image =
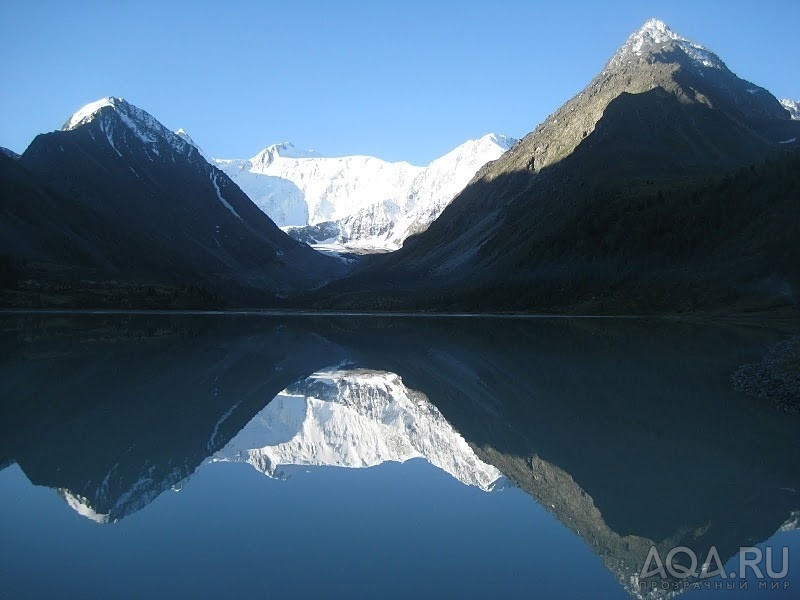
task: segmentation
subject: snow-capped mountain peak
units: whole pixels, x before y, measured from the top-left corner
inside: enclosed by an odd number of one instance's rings
[[[411,235],[425,230],[486,163],[497,159],[506,151],[515,145],[517,140],[503,135],[491,133],[475,140],[468,140],[443,156],[438,158],[417,172],[407,185],[399,189],[390,197],[373,202],[354,213],[320,226],[290,229],[289,233],[296,239],[312,243],[317,242],[327,249],[348,248],[361,251],[396,250]]]
[[[244,220],[240,213],[226,197],[226,188],[228,184],[217,169],[183,129],[173,132],[147,112],[131,104],[122,98],[106,97],[86,105],[76,112],[63,126],[62,132],[76,132],[80,130],[91,139],[93,143],[103,145],[107,143],[117,156],[127,161],[143,160],[147,163],[155,161],[164,164],[177,164],[187,161],[210,183],[215,196],[230,214],[240,221]],[[129,164],[128,169],[138,179],[140,175],[134,165]]]
[[[101,109],[108,106],[114,108],[119,104],[125,102],[123,98],[106,97],[87,104],[74,113],[65,123],[62,127],[62,131],[71,130],[92,120]]]
[[[633,32],[608,63],[607,69],[617,67],[630,62],[651,50],[672,42],[690,58],[695,65],[707,68],[728,69],[718,56],[706,48],[676,33],[665,22],[651,17],[639,30]]]
[[[800,102],[795,101],[788,99],[781,99],[780,104],[787,110],[788,110],[793,120],[800,120]]]
[[[183,128],[180,128],[174,132],[177,136],[198,150],[198,151],[210,164],[213,159],[208,155],[204,151],[192,138]]]
[[[664,22],[656,18],[652,18],[647,20],[643,26],[629,38],[634,42],[634,51],[639,53],[645,42],[656,43],[662,43],[670,39],[677,40],[685,39],[677,34]]]
[[[321,157],[321,154],[313,150],[308,150],[299,148],[289,141],[285,141],[277,144],[274,144],[265,149],[265,152],[269,152],[274,156],[279,156],[283,158],[308,158]]]
[[[318,152],[311,150],[306,150],[298,148],[292,143],[287,141],[271,145],[261,151],[255,156],[250,161],[254,167],[264,169],[272,164],[277,158],[294,159],[317,158],[322,156]]]
[[[267,147],[251,159],[215,159],[216,165],[230,176],[270,218],[280,226],[306,226],[346,217],[371,204],[396,196],[399,190],[404,190],[422,169],[404,162],[391,163],[369,156],[323,157],[317,152],[298,149],[292,143],[285,142]]]
[[[176,151],[180,153],[188,153],[194,145],[164,126],[154,117],[145,111],[131,104],[122,98],[110,97],[105,97],[84,106],[72,115],[62,127],[62,131],[74,130],[99,120],[100,128],[107,138],[110,145],[121,157],[120,144],[115,143],[116,134],[120,124],[156,154],[159,154],[158,145],[165,142]],[[116,116],[115,120],[112,115]]]
[[[397,249],[410,233],[424,230],[485,163],[496,159],[518,141],[503,135],[491,133],[475,140],[469,140],[423,168],[404,162],[391,163],[369,156],[322,157],[318,152],[301,150],[289,142],[269,146],[251,159],[214,159],[215,164],[232,178],[266,214],[298,240],[308,243],[353,248],[359,251],[380,251]]]
[[[180,128],[174,132],[177,136],[181,137],[183,140],[199,149],[198,145],[194,141],[191,137],[183,128]]]
[[[430,163],[428,168],[448,156],[461,155],[472,152],[477,148],[497,148],[503,151],[510,149],[517,143],[518,139],[496,133],[489,133],[475,140],[470,139],[461,144],[446,154]]]
[[[517,142],[518,140],[514,138],[500,134],[491,133],[482,137],[480,141],[485,140],[496,145],[501,148],[505,150],[511,149]]]
[[[285,479],[297,468],[332,466],[347,468],[368,468],[388,461],[401,462],[421,457],[463,483],[487,491],[499,489],[506,485],[505,477],[494,467],[481,461],[461,435],[449,424],[439,410],[421,393],[407,388],[399,376],[389,372],[366,370],[340,370],[335,368],[315,373],[284,390],[222,449],[211,458],[211,462],[246,462],[270,477]]]

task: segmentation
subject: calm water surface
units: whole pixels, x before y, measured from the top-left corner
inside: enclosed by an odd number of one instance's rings
[[[678,577],[637,579],[654,545],[661,558],[680,545],[703,560],[714,547],[728,572],[739,570],[738,548],[752,546],[773,551],[773,572],[781,571],[782,548],[789,547],[788,574],[766,581],[748,573],[686,590],[686,598],[720,594],[714,584],[751,598],[800,595],[800,446],[800,416],[781,413],[733,390],[732,370],[761,356],[793,328],[757,325],[742,327],[645,320],[340,318],[336,317],[108,315],[0,316],[0,597],[195,597],[487,597],[620,598],[666,595],[662,588],[688,585]]]

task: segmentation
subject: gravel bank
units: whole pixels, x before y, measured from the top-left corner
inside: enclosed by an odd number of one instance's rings
[[[742,392],[773,404],[779,409],[789,412],[800,412],[800,335],[796,335],[772,346],[760,361],[743,365],[732,374],[732,381],[735,389]]]

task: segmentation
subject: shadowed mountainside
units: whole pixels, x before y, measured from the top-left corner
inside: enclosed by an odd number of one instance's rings
[[[309,290],[345,272],[344,263],[316,252],[286,236],[222,171],[209,164],[196,148],[167,129],[147,113],[121,99],[107,98],[82,108],[60,131],[38,135],[17,162],[4,158],[0,174],[3,196],[2,228],[18,232],[3,239],[0,251],[13,261],[38,262],[61,268],[60,279],[42,268],[32,278],[30,272],[18,267],[18,280],[39,279],[63,284],[63,301],[74,306],[93,306],[79,295],[82,287],[92,288],[109,281],[128,283],[138,281],[203,288],[221,301],[269,305],[289,290]],[[125,306],[124,297],[110,302],[98,294],[95,305]],[[80,270],[88,267],[95,269],[94,278]],[[41,292],[21,287],[20,294]]]
[[[797,243],[789,229],[797,214],[797,148],[800,126],[769,92],[734,75],[715,54],[672,33],[662,22],[650,21],[626,42],[591,83],[498,160],[484,167],[425,233],[409,239],[399,252],[373,259],[347,279],[328,285],[320,306],[378,308],[393,307],[478,310],[584,310],[596,312],[667,311],[794,302],[793,291],[800,281],[796,265]],[[742,183],[748,195],[730,185]]]

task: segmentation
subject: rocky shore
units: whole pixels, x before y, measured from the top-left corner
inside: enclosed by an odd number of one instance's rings
[[[746,364],[738,368],[732,375],[732,381],[735,389],[760,399],[771,403],[779,409],[788,412],[800,412],[800,335],[796,335],[772,346],[760,361]]]

